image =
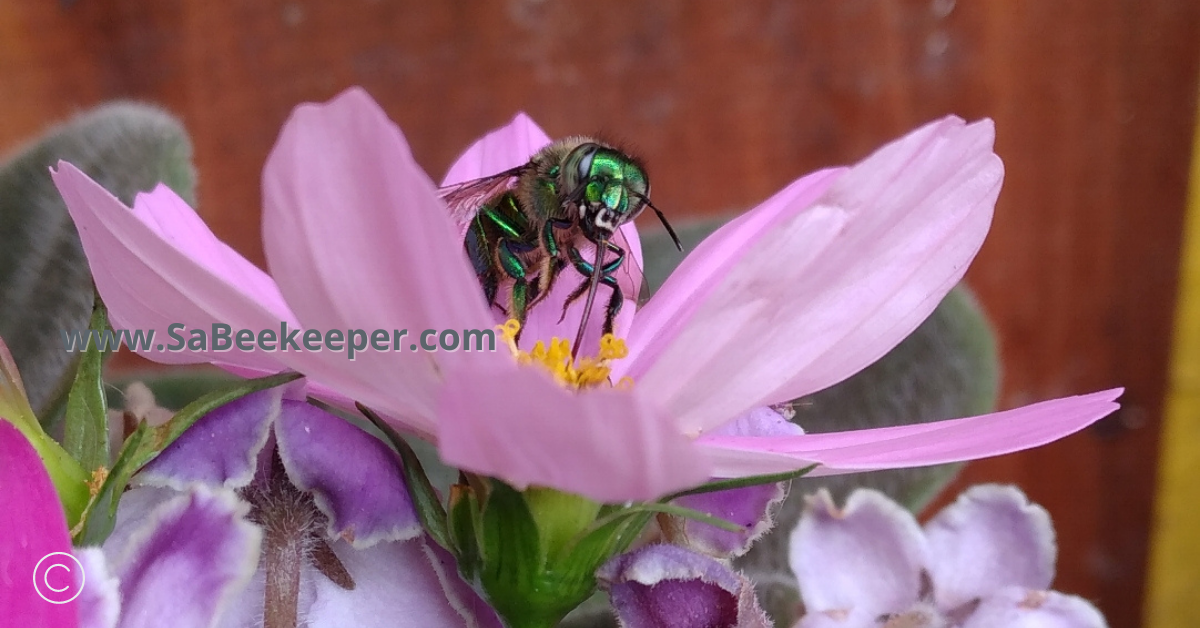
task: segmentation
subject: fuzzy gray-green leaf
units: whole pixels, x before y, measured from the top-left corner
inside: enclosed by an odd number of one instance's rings
[[[31,405],[42,420],[60,408],[72,383],[74,367],[81,355],[64,352],[60,331],[85,329],[91,312],[94,292],[86,258],[62,199],[49,177],[49,168],[60,159],[70,161],[126,203],[131,203],[137,192],[150,190],[162,181],[190,202],[194,202],[194,174],[191,162],[192,149],[185,131],[173,117],[154,107],[131,103],[115,103],[96,108],[46,132],[41,138],[16,151],[0,169],[0,332],[21,369]]]

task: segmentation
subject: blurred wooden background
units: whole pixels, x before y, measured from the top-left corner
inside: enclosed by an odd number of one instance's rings
[[[1058,588],[1096,600],[1115,628],[1140,626],[1156,460],[1200,54],[1200,4],[1193,0],[787,1],[770,2],[522,0],[491,2],[256,0],[1,0],[0,5],[0,148],[12,146],[50,123],[106,99],[135,98],[160,103],[181,117],[193,134],[200,177],[200,210],[219,236],[259,264],[259,170],[283,120],[297,102],[326,99],[353,83],[365,86],[407,133],[415,154],[436,180],[470,140],[524,109],[553,136],[602,130],[625,140],[649,163],[657,203],[675,219],[747,208],[798,176],[820,166],[850,162],[917,124],[947,113],[995,119],[1007,176],[990,239],[968,277],[1000,330],[1005,367],[1004,406],[1119,385],[1127,386],[1123,412],[1090,431],[1035,451],[974,464],[963,481],[1015,481],[1052,512],[1061,537]]]

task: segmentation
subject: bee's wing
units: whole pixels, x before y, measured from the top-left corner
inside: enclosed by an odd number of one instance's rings
[[[640,263],[642,252],[640,241],[631,242],[626,234],[628,229],[631,233],[634,227],[631,222],[616,231],[611,241],[626,251],[626,259],[616,271],[615,276],[624,294],[635,300],[639,308],[649,299],[650,293],[648,283],[645,278],[643,269]]]
[[[465,236],[472,222],[480,210],[498,196],[512,189],[515,185],[517,177],[524,165],[491,176],[446,186],[438,190],[438,196],[447,206],[449,213],[459,230],[460,239]]]

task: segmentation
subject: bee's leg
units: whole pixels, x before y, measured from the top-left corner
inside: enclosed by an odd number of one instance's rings
[[[468,257],[484,290],[486,300],[489,306],[496,305],[495,300],[499,285],[499,279],[487,252],[489,248],[481,244],[486,241],[487,235],[482,226],[481,217],[477,216],[466,236],[464,246]]]
[[[559,245],[554,235],[554,230],[568,230],[574,227],[569,220],[551,219],[546,222],[540,234],[540,242],[548,256],[543,262],[539,272],[536,296],[530,298],[530,307],[549,295],[559,274],[566,265],[565,261],[561,257]]]
[[[613,333],[615,317],[619,312],[623,304],[623,292],[613,274],[619,268],[625,257],[626,253],[622,248],[609,242],[606,248],[616,253],[617,257],[613,260],[606,263],[601,269],[600,283],[610,287],[612,291],[606,310],[606,316],[603,328],[603,334]],[[577,248],[572,247],[569,253],[575,269],[586,277],[590,277],[594,270],[594,265],[583,258]],[[576,300],[583,296],[589,289],[590,281],[585,279],[568,297],[564,304],[563,312],[560,321],[565,319],[567,308]]]
[[[531,308],[540,301],[548,297],[558,276],[566,266],[565,262],[558,258],[548,258],[541,263],[537,281],[531,285],[529,307]]]
[[[608,241],[606,248],[609,251],[616,253],[616,258],[606,263],[602,268],[602,277],[609,277],[615,273],[619,268],[625,259],[626,253],[624,249]],[[590,277],[594,269],[593,263],[583,258],[582,254],[576,247],[572,247],[569,251],[569,255],[573,265],[576,270],[585,277]],[[579,296],[574,296],[569,302]]]
[[[624,300],[622,291],[617,282],[616,278],[611,275],[603,275],[600,279],[600,283],[611,288],[612,292],[606,310],[606,316],[603,326],[603,334],[613,333],[615,318],[622,308]],[[585,280],[572,292],[564,306],[563,314],[559,322],[565,319],[566,311],[570,304],[584,295],[587,291],[590,284],[589,280]]]
[[[499,286],[499,280],[493,272],[487,272],[479,276],[479,278],[484,290],[486,300],[489,306],[496,305],[495,301]]]
[[[534,247],[517,241],[501,239],[497,251],[499,264],[505,275],[512,279],[514,283],[509,300],[508,315],[523,324],[528,308],[528,293],[529,285],[527,268],[518,255],[531,251]]]

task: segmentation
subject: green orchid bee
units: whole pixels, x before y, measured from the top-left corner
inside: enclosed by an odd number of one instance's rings
[[[683,246],[665,217],[649,200],[650,185],[642,162],[606,142],[578,135],[556,141],[537,152],[527,163],[495,175],[442,188],[439,193],[458,225],[465,228],[464,248],[473,265],[489,305],[496,305],[503,285],[512,282],[504,308],[508,316],[523,324],[528,311],[544,299],[568,266],[578,272],[582,280],[563,305],[563,318],[569,305],[586,295],[581,325],[571,349],[577,352],[600,284],[612,289],[605,310],[603,333],[610,333],[625,297],[617,279],[621,271],[633,276],[626,243],[618,229],[636,218],[646,207],[652,208],[681,252]],[[593,248],[590,260],[583,252]]]

